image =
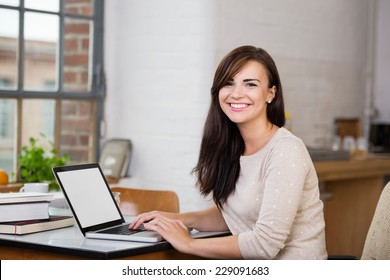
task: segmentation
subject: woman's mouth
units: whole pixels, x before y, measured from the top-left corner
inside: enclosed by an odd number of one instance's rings
[[[230,103],[230,107],[234,110],[242,110],[248,107],[249,105],[250,104],[240,103]]]

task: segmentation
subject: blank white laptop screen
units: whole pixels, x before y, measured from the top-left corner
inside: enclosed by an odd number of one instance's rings
[[[90,238],[118,240],[144,242],[160,242],[163,238],[158,232],[141,230],[137,231],[130,231],[112,195],[109,187],[100,168],[98,163],[53,167],[53,171],[57,180],[61,187],[82,232],[85,237]]]
[[[88,168],[90,169],[74,170],[56,173],[60,179],[68,197],[77,216],[81,226],[83,228],[115,220],[120,220],[121,217],[111,196],[104,180],[98,168]]]

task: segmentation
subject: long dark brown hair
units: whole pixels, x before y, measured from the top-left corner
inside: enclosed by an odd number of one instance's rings
[[[202,195],[206,196],[212,192],[214,202],[218,207],[222,208],[230,194],[234,192],[237,180],[240,173],[240,156],[244,153],[245,145],[237,125],[228,118],[221,109],[218,98],[220,89],[239,72],[242,67],[250,61],[256,61],[262,64],[266,70],[269,83],[268,88],[275,86],[277,90],[272,103],[268,104],[266,109],[267,117],[271,123],[279,127],[284,126],[285,122],[284,105],[282,87],[276,66],[272,58],[265,50],[251,46],[242,46],[233,50],[223,58],[216,70],[211,91],[211,103],[205,123],[198,162],[193,171],[197,177],[197,185]]]

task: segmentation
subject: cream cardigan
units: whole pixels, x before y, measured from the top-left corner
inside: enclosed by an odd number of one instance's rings
[[[240,160],[241,172],[234,192],[223,206],[222,214],[232,234],[238,235],[238,241],[241,254],[246,259],[327,259],[325,240],[325,226],[323,212],[323,204],[319,197],[318,179],[311,159],[305,146],[301,140],[284,128],[280,128],[266,146],[256,153],[249,156],[242,156]]]

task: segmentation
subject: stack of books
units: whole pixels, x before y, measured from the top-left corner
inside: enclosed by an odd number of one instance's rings
[[[50,193],[21,192],[19,193],[4,193],[0,194],[0,222],[22,221],[26,220],[37,219],[45,219],[49,218],[49,205],[52,200],[54,200],[54,194]]]
[[[74,225],[74,218],[70,216],[49,216],[49,203],[54,200],[54,194],[50,193],[43,193],[25,192],[23,193],[0,193],[0,233],[13,234],[23,234],[54,229]]]

